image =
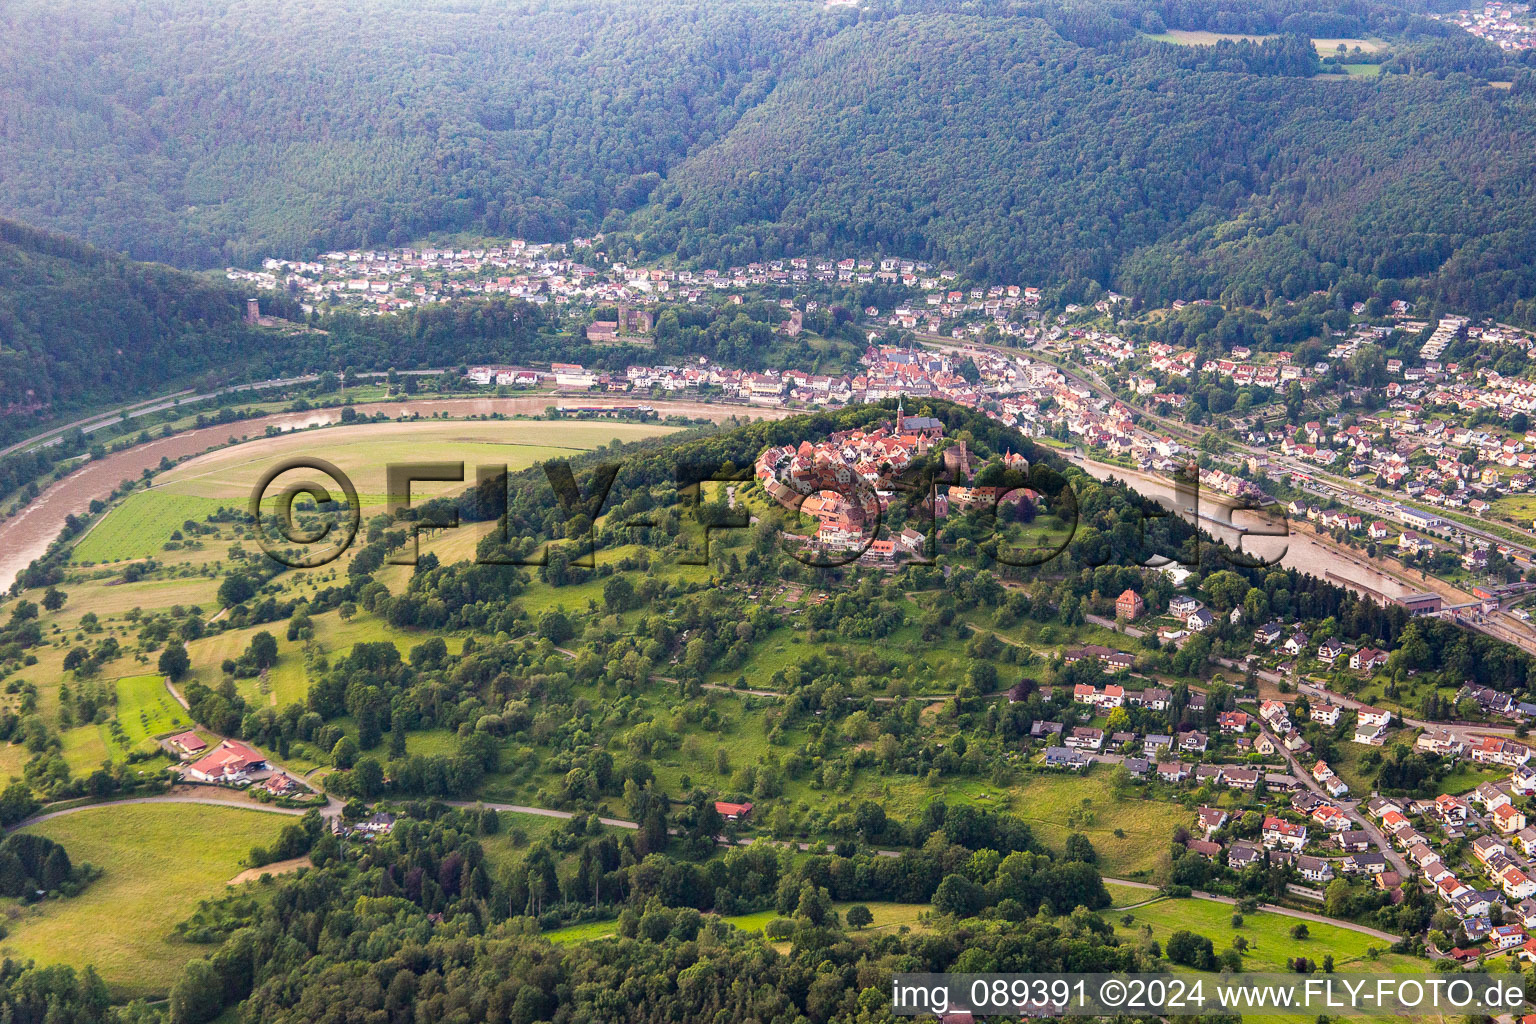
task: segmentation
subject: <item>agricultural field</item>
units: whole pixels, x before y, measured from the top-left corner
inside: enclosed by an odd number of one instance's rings
[[[162,736],[190,728],[192,724],[183,709],[165,687],[163,677],[157,674],[123,678],[117,681],[117,710],[116,721],[121,729],[128,749]]]
[[[201,522],[222,507],[236,506],[238,502],[169,492],[153,488],[132,493],[97,523],[75,547],[72,559],[78,563],[109,563],[161,556],[173,533],[189,520]]]
[[[1172,29],[1161,33],[1144,35],[1147,39],[1178,45],[1213,45],[1222,41],[1246,41],[1258,43],[1273,36],[1261,34],[1222,33],[1209,31]],[[1337,54],[1340,44],[1349,52],[1357,48],[1364,53],[1379,53],[1387,47],[1387,43],[1379,39],[1357,38],[1315,38],[1311,41],[1321,57]]]
[[[306,456],[324,458],[349,476],[363,500],[376,506],[386,499],[386,468],[392,464],[420,462],[464,462],[466,484],[421,482],[412,484],[412,500],[455,491],[473,482],[475,465],[507,465],[513,473],[541,461],[598,448],[615,440],[632,441],[667,433],[677,429],[655,425],[606,422],[481,421],[419,420],[413,421],[344,425],[286,434],[263,441],[238,445],[191,459],[160,476],[155,485],[170,493],[245,502],[260,475],[281,460]]]
[[[678,428],[604,421],[583,422],[423,420],[327,428],[323,439],[311,431],[258,440],[197,457],[156,478],[153,489],[136,491],[109,511],[79,543],[67,577],[59,586],[68,596],[62,608],[40,615],[44,643],[33,650],[38,662],[22,671],[21,679],[38,683],[37,710],[51,727],[60,729],[61,753],[73,773],[88,773],[108,760],[119,760],[144,737],[145,724],[134,710],[123,711],[126,745],[113,735],[112,722],[75,724],[61,716],[58,683],[81,684],[61,667],[68,650],[115,640],[124,652],[88,681],[153,671],[156,652],[137,652],[140,619],[171,608],[194,609],[207,621],[221,614],[217,593],[234,548],[254,549],[244,525],[220,522],[192,543],[165,551],[172,532],[219,509],[244,506],[252,482],[275,458],[318,451],[357,476],[363,500],[383,503],[382,468],[391,461],[465,460],[471,481],[476,462],[506,463],[516,470],[539,460],[672,431]],[[238,657],[262,628],[278,637],[281,656],[265,678],[239,679],[239,691],[255,704],[280,705],[306,699],[309,683],[303,646],[286,640],[282,622],[208,635],[188,644],[193,663],[189,678],[215,686],[221,678],[224,659]],[[426,635],[395,630],[361,610],[351,621],[334,612],[314,618],[314,651],[334,657],[364,640],[393,640],[404,654]],[[350,554],[322,569],[281,574],[267,585],[271,594],[302,597],[343,581]],[[470,556],[486,525],[425,533],[420,547],[449,563]],[[581,611],[600,589],[556,588],[535,581],[528,596],[535,609],[561,606]],[[0,777],[18,777],[29,754],[23,746],[0,744]],[[158,566],[142,578],[126,580],[118,563],[152,557]],[[393,589],[404,589],[413,569],[391,565],[379,575]],[[150,735],[170,730],[173,719],[158,713]],[[707,580],[707,567],[679,567],[680,574]],[[41,590],[21,595],[40,603]],[[450,650],[458,650],[459,638],[449,638]],[[376,470],[379,481],[361,479]]]
[[[93,964],[117,998],[163,997],[186,961],[205,954],[206,948],[172,940],[173,927],[203,900],[219,895],[243,866],[243,860],[253,845],[269,843],[283,826],[295,820],[285,815],[192,804],[156,803],[111,806],[67,813],[28,828],[65,845],[74,863],[90,862],[105,872],[79,896],[24,907],[11,900],[3,901],[9,935],[0,946],[6,955],[72,965],[78,969]]]

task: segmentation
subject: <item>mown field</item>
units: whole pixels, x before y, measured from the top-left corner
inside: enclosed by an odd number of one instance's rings
[[[1245,970],[1257,972],[1286,972],[1288,961],[1302,955],[1321,964],[1324,954],[1332,954],[1336,970],[1365,972],[1421,970],[1426,966],[1423,960],[1388,953],[1390,942],[1331,924],[1299,921],[1288,916],[1262,911],[1242,915],[1242,926],[1233,927],[1234,906],[1201,899],[1162,899],[1143,907],[1107,914],[1123,936],[1134,939],[1145,925],[1151,927],[1153,937],[1164,945],[1175,931],[1188,930],[1211,938],[1218,953],[1232,945],[1233,938],[1240,935],[1249,943],[1244,953]],[[1292,938],[1291,929],[1305,922],[1308,934],[1306,938]],[[1133,918],[1129,924],[1123,922],[1126,916]]]
[[[210,514],[237,502],[164,491],[158,488],[131,493],[119,506],[97,523],[74,549],[74,561],[84,563],[106,563],[154,557],[162,554],[165,545],[187,520],[202,522]]]
[[[129,748],[163,735],[190,728],[192,724],[181,706],[168,692],[160,675],[151,674],[124,678],[117,681],[117,721],[125,735]]]
[[[1260,34],[1221,33],[1212,31],[1175,29],[1155,34],[1146,34],[1146,39],[1178,45],[1213,45],[1221,41],[1246,41],[1258,43],[1273,36]],[[1331,37],[1327,38],[1313,38],[1312,42],[1320,55],[1327,56],[1334,55],[1341,44],[1351,52],[1358,47],[1363,53],[1375,53],[1387,48],[1384,40],[1352,37]]]
[[[79,896],[65,900],[48,900],[28,908],[7,900],[4,909],[10,934],[0,945],[5,954],[82,968],[93,964],[118,998],[164,996],[185,962],[205,954],[206,948],[172,940],[172,929],[204,900],[222,893],[253,845],[269,843],[292,818],[284,815],[202,805],[161,803],[120,805],[69,813],[29,828],[64,844],[74,862],[88,862],[104,869],[104,874]]]
[[[246,501],[259,476],[281,460],[304,456],[324,458],[350,477],[358,492],[380,502],[386,493],[386,469],[391,464],[451,461],[465,463],[465,484],[420,482],[412,484],[412,500],[455,491],[473,482],[476,465],[506,465],[514,472],[542,461],[600,447],[616,439],[628,442],[671,432],[677,428],[612,422],[581,422],[417,420],[413,421],[337,426],[318,431],[299,432],[224,449],[189,460],[159,477],[155,485],[171,493]]]

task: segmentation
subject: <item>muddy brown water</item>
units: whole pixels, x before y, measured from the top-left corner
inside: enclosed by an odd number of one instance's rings
[[[17,515],[0,522],[0,593],[9,588],[19,572],[43,553],[58,534],[67,515],[87,513],[91,500],[106,497],[122,480],[139,479],[144,469],[158,467],[163,457],[173,461],[225,445],[231,437],[261,440],[270,426],[285,432],[340,422],[340,407],[299,413],[277,413],[233,423],[190,430],[155,440],[86,464],[48,488]],[[633,399],[538,395],[517,397],[389,401],[355,406],[361,414],[396,419],[413,415],[424,417],[540,416],[551,404],[565,409],[636,405]],[[1279,559],[1279,564],[1322,578],[1328,573],[1394,597],[1412,592],[1409,588],[1369,566],[1362,555],[1346,560],[1336,551],[1301,535],[1287,539],[1247,538],[1244,550]],[[798,414],[798,410],[649,399],[641,403],[658,409],[662,414],[704,418],[719,422],[735,417],[779,419]],[[1096,478],[1114,477],[1177,512],[1177,498],[1172,486],[1155,477],[1089,461],[1078,463]],[[1238,533],[1203,519],[1199,525],[1229,544],[1235,544]]]
[[[139,480],[144,469],[158,467],[163,457],[173,461],[225,445],[231,437],[262,440],[270,426],[285,432],[340,422],[341,408],[331,408],[299,413],[276,413],[233,423],[193,429],[142,444],[87,463],[45,489],[39,497],[14,516],[0,521],[0,594],[7,590],[25,567],[46,552],[69,514],[84,515],[93,499],[103,499],[124,480]],[[580,400],[558,396],[544,395],[496,398],[430,399],[368,403],[354,407],[363,415],[383,415],[392,419],[408,416],[462,418],[493,416],[541,416],[551,404],[564,409],[645,405],[656,408],[663,415],[678,415],[721,422],[736,416],[753,419],[778,419],[800,414],[798,410],[683,401],[616,399],[583,396]]]

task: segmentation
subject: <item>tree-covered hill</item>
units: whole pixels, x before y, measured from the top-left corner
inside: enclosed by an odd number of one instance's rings
[[[1096,282],[1154,300],[1228,294],[1244,301],[1299,294],[1356,276],[1397,281],[1465,308],[1508,308],[1536,293],[1536,281],[1520,269],[1535,208],[1527,186],[1536,158],[1536,108],[1528,89],[1489,90],[1463,74],[1388,74],[1370,83],[1313,79],[1311,48],[1283,38],[1216,48],[1177,47],[1134,39],[1078,46],[1042,20],[920,15],[859,24],[822,44],[722,141],[684,162],[661,186],[643,238],[648,248],[728,262],[801,250],[870,249],[947,259],[989,274],[1043,284]]]
[[[203,370],[235,366],[264,347],[255,332],[243,325],[243,297],[232,291],[170,267],[131,261],[64,238],[0,219],[0,438],[10,437],[12,427],[34,412],[50,415],[164,391],[167,384]]]
[[[21,0],[0,14],[0,208],[23,219],[145,258],[201,267],[329,246],[403,241],[428,230],[461,228],[546,239],[595,230],[611,212],[632,210],[689,149],[718,137],[771,90],[780,67],[836,21],[813,5],[751,2],[618,4],[595,0],[534,0],[515,4],[389,0],[303,0],[277,8],[248,1],[135,3],[89,0],[62,8],[37,0]]]
[[[1462,310],[1531,319],[1536,280],[1526,268],[1536,204],[1528,186],[1536,159],[1536,56],[1510,54],[1416,13],[1444,0],[1389,5],[1362,0],[1107,0],[1081,5],[1052,0],[882,0],[856,12],[798,0],[667,1],[641,6],[593,0],[297,2],[275,10],[245,0],[51,4],[19,0],[0,16],[0,212],[140,257],[200,267],[456,232],[556,240],[607,229],[611,248],[723,264],[793,252],[874,250],[959,264],[977,277],[1065,287],[1076,297],[1110,286],[1153,300],[1224,295],[1243,301],[1333,286],[1437,298]],[[1381,77],[1322,75],[1307,36],[1385,38]],[[1168,28],[1264,34],[1265,40],[1182,47],[1148,38]]]

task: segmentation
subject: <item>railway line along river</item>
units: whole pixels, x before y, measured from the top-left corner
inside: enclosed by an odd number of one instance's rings
[[[45,553],[69,516],[86,514],[93,499],[105,499],[123,480],[139,480],[144,470],[160,467],[162,458],[174,461],[225,445],[232,436],[259,442],[271,427],[285,433],[340,422],[342,407],[277,413],[228,423],[192,429],[150,441],[84,464],[65,477],[53,483],[16,515],[0,522],[0,593],[7,591],[23,568]],[[541,417],[551,405],[561,409],[634,408],[634,399],[617,400],[599,396],[567,396],[543,394],[492,398],[449,398],[378,402],[353,406],[361,415],[395,418],[419,416],[429,423],[442,423],[430,417],[456,419],[481,418],[496,415]],[[645,403],[663,414],[723,421],[736,417],[747,419],[778,419],[800,414],[800,410],[686,401],[649,400]],[[322,454],[325,442],[322,431],[316,435],[316,454]]]
[[[1244,535],[1241,528],[1274,529],[1279,514],[1267,515],[1238,510],[1221,513],[1218,509],[1231,509],[1232,502],[1224,495],[1201,490],[1199,527],[1229,546],[1236,547],[1241,537],[1242,550],[1258,558],[1277,559],[1278,564],[1347,587],[1358,593],[1394,598],[1430,591],[1441,594],[1449,605],[1473,601],[1471,596],[1432,579],[1404,582],[1410,571],[1399,566],[1386,573],[1362,551],[1346,548],[1292,525],[1290,537]],[[1158,476],[1075,457],[1072,461],[1098,480],[1115,479],[1189,519],[1172,484]],[[1225,526],[1212,519],[1230,518],[1235,525]]]
[[[92,500],[104,498],[122,481],[139,479],[144,469],[160,467],[162,458],[176,461],[226,444],[231,437],[264,440],[269,427],[285,433],[340,422],[341,407],[297,412],[285,412],[183,431],[90,461],[52,485],[14,517],[0,521],[0,593],[9,588],[19,572],[43,553],[57,536],[67,515],[86,514]],[[565,410],[634,407],[637,402],[597,396],[540,395],[487,398],[437,398],[369,403],[354,406],[360,413],[397,420],[403,417],[466,419],[498,415],[539,417],[552,405]],[[1364,553],[1347,552],[1299,533],[1287,539],[1247,537],[1243,549],[1265,557],[1280,555],[1280,565],[1394,598],[1413,592],[1413,588],[1372,566]],[[655,399],[645,402],[662,413],[723,422],[732,418],[777,419],[800,414],[801,410]],[[1172,484],[1158,477],[1080,458],[1073,460],[1097,479],[1114,478],[1182,514]],[[1236,545],[1239,530],[1201,518],[1199,526],[1230,545]],[[1205,494],[1201,502],[1217,505],[1221,497]],[[324,440],[317,436],[316,451],[323,450]]]

